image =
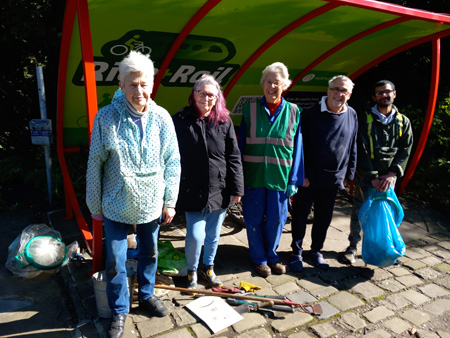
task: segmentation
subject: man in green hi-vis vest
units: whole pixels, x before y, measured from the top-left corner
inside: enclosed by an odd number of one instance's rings
[[[264,278],[272,274],[282,274],[286,272],[286,267],[279,262],[279,257],[276,251],[280,241],[282,232],[288,216],[288,200],[297,190],[297,185],[302,185],[304,180],[302,138],[300,123],[300,116],[301,108],[286,101],[281,95],[291,84],[287,67],[279,61],[268,66],[264,69],[260,83],[264,91],[264,96],[257,102],[243,104],[243,116],[240,128],[239,147],[243,156],[244,180],[243,214],[246,226],[250,255],[258,274]]]
[[[359,116],[358,149],[357,173],[355,177],[353,207],[351,216],[349,240],[350,245],[340,257],[343,263],[352,264],[356,262],[357,243],[361,241],[361,225],[358,218],[360,208],[372,188],[382,192],[388,190],[391,186],[395,186],[396,180],[404,175],[406,166],[410,155],[413,143],[413,134],[410,120],[395,107],[394,102],[396,95],[395,85],[390,80],[381,80],[375,84],[372,98],[375,104],[364,113]]]

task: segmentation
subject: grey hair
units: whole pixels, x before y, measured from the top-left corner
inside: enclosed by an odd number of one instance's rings
[[[328,82],[328,86],[330,89],[332,85],[335,80],[339,79],[350,84],[350,93],[351,93],[355,85],[352,80],[348,77],[344,75],[335,75],[337,76],[333,76]]]
[[[131,51],[119,64],[119,73],[118,78],[121,83],[124,83],[126,77],[132,73],[138,72],[142,75],[146,75],[153,83],[154,71],[154,67],[153,63],[149,57],[149,56],[143,54],[135,51]]]
[[[263,84],[268,73],[272,72],[280,74],[283,82],[282,89],[284,90],[288,88],[291,84],[292,83],[289,77],[288,69],[283,63],[279,62],[275,62],[268,66],[263,70],[262,75],[260,82],[260,85],[263,86]]]

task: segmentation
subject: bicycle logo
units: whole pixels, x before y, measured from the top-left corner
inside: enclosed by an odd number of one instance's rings
[[[145,46],[143,41],[136,40],[141,36],[139,35],[134,35],[133,38],[127,41],[123,44],[121,44],[115,45],[110,48],[110,53],[113,55],[117,56],[121,56],[127,54],[130,50],[139,51],[144,54],[149,55],[150,55],[151,51],[152,51],[151,47],[147,46]]]

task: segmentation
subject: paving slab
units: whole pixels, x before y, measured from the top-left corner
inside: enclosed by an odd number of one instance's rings
[[[448,296],[450,293],[450,292],[439,286],[435,284],[429,284],[418,288],[420,291],[427,296],[431,298],[441,297]]]
[[[380,329],[373,331],[369,332],[364,335],[364,338],[388,338],[392,336],[387,332],[381,329]]]
[[[388,296],[385,299],[380,301],[380,304],[385,306],[389,309],[395,311],[396,311],[410,305],[411,303],[406,299],[398,294],[392,294]]]
[[[356,285],[350,289],[350,291],[366,301],[367,301],[378,298],[384,295],[385,293],[382,289],[370,282],[365,282]]]
[[[414,274],[419,277],[426,280],[428,279],[432,280],[437,278],[441,276],[442,274],[434,269],[430,267],[425,267],[427,268],[423,268],[416,271],[414,271]]]
[[[148,337],[152,336],[156,334],[160,334],[166,331],[170,330],[174,328],[174,326],[169,315],[161,318],[152,317],[154,318],[147,318],[147,320],[143,320],[137,323],[136,324],[137,328],[139,332],[142,337]]]
[[[180,309],[176,308],[178,309],[172,310],[170,314],[173,318],[177,326],[182,327],[182,326],[191,325],[197,322],[198,321],[190,312],[183,308],[184,309]]]
[[[445,314],[450,313],[450,300],[446,299],[439,299],[423,306],[423,309],[435,315],[439,316]]]
[[[385,280],[392,277],[393,276],[388,270],[379,268],[375,268],[377,269],[369,270],[365,270],[368,272],[365,272],[361,275],[371,280],[372,281],[380,281]]]
[[[326,338],[331,336],[335,336],[337,333],[337,332],[333,326],[327,323],[322,323],[324,324],[320,324],[312,325],[311,327],[312,331],[319,337],[322,338]]]
[[[370,311],[363,313],[363,316],[372,323],[375,323],[394,315],[395,313],[384,306],[378,306]]]
[[[411,259],[419,259],[424,258],[430,255],[430,253],[418,247],[409,247],[408,250],[406,250],[405,256]]]
[[[289,274],[284,274],[282,275],[270,275],[270,276],[266,278],[266,281],[271,284],[269,285],[277,286],[285,284],[291,282],[295,282],[299,279],[297,277]]]
[[[416,332],[416,336],[417,336],[421,338],[442,338],[437,333],[427,330],[425,330],[418,328]]]
[[[271,338],[272,336],[266,329],[262,328],[258,329],[257,329],[242,333],[238,335],[238,337],[243,338]]]
[[[267,322],[265,318],[259,314],[257,313],[244,313],[242,315],[244,319],[239,321],[236,323],[232,325],[233,329],[238,333],[261,326],[265,325]]]
[[[423,284],[423,280],[416,276],[410,275],[406,276],[396,277],[395,279],[406,287],[409,287],[418,285]]]
[[[402,264],[405,267],[409,268],[409,269],[414,271],[415,270],[421,269],[426,267],[427,266],[423,261],[417,260],[410,260]]]
[[[321,315],[317,316],[317,318],[323,320],[323,319],[327,319],[332,317],[339,313],[340,311],[328,303],[323,301],[318,303],[321,307],[323,312],[322,313]]]
[[[287,314],[284,319],[273,321],[271,323],[272,328],[277,332],[281,333],[282,332],[293,329],[293,328],[304,325],[310,322],[314,319],[314,317],[308,314],[301,312],[296,312],[292,314]]]
[[[282,295],[287,295],[291,293],[297,292],[301,289],[300,288],[295,282],[289,282],[284,284],[278,285],[273,287],[273,289],[277,294]]]
[[[450,251],[450,241],[443,241],[441,242],[435,243],[439,246],[445,249]]]
[[[437,333],[438,334],[440,338],[450,338],[450,332],[445,331],[441,330],[438,330]]]
[[[405,286],[396,280],[392,278],[389,279],[385,280],[384,280],[378,283],[377,285],[387,291],[392,292],[394,293],[399,291],[405,289]]]
[[[355,332],[367,326],[366,322],[360,317],[356,314],[352,312],[348,312],[341,315],[338,321],[341,326],[350,331]]]
[[[312,336],[304,332],[296,332],[298,333],[294,333],[288,336],[290,338],[312,338]]]
[[[213,334],[205,324],[201,323],[198,323],[191,326],[190,327],[190,328],[194,333],[197,338],[204,338],[211,337],[212,333]]]
[[[450,275],[447,275],[444,277],[434,281],[435,283],[440,285],[450,290]]]
[[[450,264],[445,263],[441,263],[434,266],[432,267],[436,270],[443,273],[449,273],[450,271]]]
[[[391,267],[388,271],[397,277],[403,276],[407,276],[412,274],[411,273],[408,269],[401,267],[396,267],[392,268]]]
[[[428,266],[432,266],[431,267],[436,265],[442,263],[442,260],[434,256],[430,256],[420,260],[422,262]]]
[[[163,335],[158,335],[158,337],[165,338],[192,338],[192,336],[188,329],[186,328],[180,328],[182,329],[175,330],[168,333],[162,334]]]
[[[345,291],[341,291],[336,294],[329,297],[328,297],[327,301],[337,308],[338,309],[342,311],[346,311],[357,307],[363,306],[364,304],[362,301],[355,296]]]
[[[429,321],[431,318],[428,314],[419,310],[415,309],[409,309],[404,312],[400,314],[401,317],[407,320],[413,324],[417,326],[419,326]]]
[[[394,332],[397,335],[409,329],[411,326],[408,322],[401,319],[397,317],[398,318],[393,318],[383,322],[383,326]]]
[[[450,252],[445,250],[437,250],[432,253],[435,255],[439,258],[444,259],[442,260],[449,261],[450,259]]]
[[[430,300],[430,298],[414,290],[407,290],[400,293],[398,294],[403,297],[413,304],[417,306],[422,304]]]
[[[312,304],[310,303],[314,303],[318,300],[310,294],[306,292],[302,291],[299,292],[293,293],[286,296],[287,299],[293,302],[302,304],[303,303]]]

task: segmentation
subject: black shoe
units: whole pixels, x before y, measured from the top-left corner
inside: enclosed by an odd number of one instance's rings
[[[114,315],[113,315],[111,324],[110,329],[108,332],[108,338],[122,338],[124,331],[124,327],[127,315],[125,314],[119,313]]]
[[[324,259],[322,253],[318,252],[314,252],[312,253],[314,266],[320,269],[324,270],[328,270],[329,266],[328,262]]]
[[[355,263],[356,261],[356,253],[357,251],[355,247],[349,246],[346,250],[346,251],[342,253],[340,258],[341,260],[344,264],[348,264],[350,265]]]
[[[164,304],[157,296],[153,295],[142,302],[140,300],[139,305],[139,306],[149,312],[152,316],[163,317],[167,315],[168,314],[168,310]]]

